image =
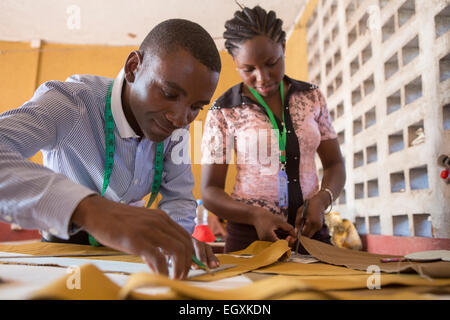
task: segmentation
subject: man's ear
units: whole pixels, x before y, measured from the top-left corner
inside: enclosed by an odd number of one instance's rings
[[[282,46],[283,54],[285,54],[286,46],[286,41],[284,41],[286,40],[282,41],[281,46]]]
[[[135,81],[136,74],[140,67],[142,66],[143,58],[142,54],[138,51],[137,52],[136,50],[131,52],[128,56],[125,64],[124,69],[125,78],[127,82],[131,83]]]

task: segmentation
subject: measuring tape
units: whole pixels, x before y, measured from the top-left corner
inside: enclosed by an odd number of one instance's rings
[[[115,124],[111,109],[111,96],[114,80],[109,87],[106,98],[105,109],[105,165],[103,185],[101,195],[103,196],[107,189],[109,184],[110,178],[114,164],[115,144],[114,132],[115,130]],[[156,148],[153,182],[152,185],[152,189],[149,201],[147,203],[146,208],[149,208],[153,203],[160,189],[162,179],[164,148],[164,141],[157,143]],[[93,246],[100,246],[100,243],[93,237],[89,234],[89,243]]]

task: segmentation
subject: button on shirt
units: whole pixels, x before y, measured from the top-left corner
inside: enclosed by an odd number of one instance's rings
[[[68,239],[71,233],[70,219],[79,202],[88,195],[102,192],[105,158],[104,113],[107,91],[112,82],[110,78],[87,75],[75,75],[64,81],[50,81],[43,84],[37,89],[33,97],[21,107],[0,114],[0,219],[9,222],[14,222],[25,228],[40,229],[54,234],[63,239]],[[115,148],[114,165],[109,185],[103,197],[114,201],[131,204],[138,202],[151,191],[156,144],[145,138],[140,140],[126,120],[122,109],[121,94],[124,78],[122,70],[114,82],[111,98],[111,108],[115,123]],[[196,204],[192,191],[194,183],[190,163],[173,163],[171,155],[172,151],[177,151],[177,156],[182,156],[182,150],[190,150],[182,145],[190,143],[185,134],[181,139],[167,138],[164,142],[164,167],[160,191],[163,197],[158,206],[190,233],[193,233]],[[40,150],[43,154],[43,166],[26,160]]]

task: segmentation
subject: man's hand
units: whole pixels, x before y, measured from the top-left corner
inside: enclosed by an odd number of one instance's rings
[[[195,254],[198,259],[210,268],[215,268],[219,267],[219,261],[215,255],[214,254],[211,247],[205,243],[194,238],[192,238],[192,241],[194,245],[195,250]],[[198,269],[197,265],[193,264],[194,268]]]
[[[72,216],[72,222],[81,227],[94,237],[98,241],[104,245],[124,252],[141,256],[154,272],[168,275],[168,267],[166,257],[172,259],[174,271],[173,276],[178,279],[185,279],[191,266],[194,249],[191,236],[180,226],[175,222],[163,211],[130,206],[114,202],[97,195],[87,197],[80,202]]]
[[[257,232],[259,240],[266,241],[271,241],[273,242],[279,240],[278,236],[276,235],[275,230],[280,229],[288,232],[291,236],[295,237],[294,228],[279,215],[273,214],[269,211],[265,209],[258,207],[254,207],[253,212],[253,224]]]

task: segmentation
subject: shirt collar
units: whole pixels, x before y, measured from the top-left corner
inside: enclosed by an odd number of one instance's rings
[[[237,107],[241,105],[250,104],[259,104],[254,100],[249,97],[242,95],[243,83],[240,83],[231,88],[215,101],[211,108],[212,109],[230,108]],[[312,84],[305,82],[295,80],[285,75],[284,78],[291,86],[288,93],[296,91],[305,91],[317,89],[318,87]]]
[[[124,79],[124,72],[123,67],[115,79],[114,82],[111,95],[111,109],[115,124],[117,127],[121,138],[139,138],[129,124],[125,116],[123,111],[122,100],[121,95],[122,97],[122,91]]]

